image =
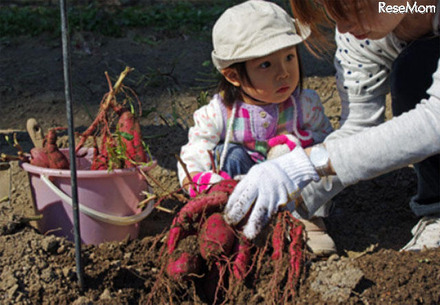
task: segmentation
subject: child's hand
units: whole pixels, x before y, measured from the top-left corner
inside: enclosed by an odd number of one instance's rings
[[[311,136],[310,132],[303,130],[297,130],[304,139],[299,139],[293,135],[289,134],[284,134],[276,136],[268,140],[268,144],[271,148],[268,152],[267,159],[273,159],[285,154],[291,151],[298,145],[304,148],[312,144],[313,143],[313,139]]]
[[[312,133],[311,131],[303,130],[299,128],[297,128],[297,132],[298,132],[300,136],[298,140],[300,141],[300,144],[302,148],[305,148],[313,144],[314,140],[313,141]]]
[[[201,172],[195,175],[192,179],[193,182],[196,188],[196,190],[194,190],[193,186],[189,186],[189,193],[190,197],[195,197],[200,193],[212,186],[214,184],[219,182],[224,179],[231,179],[231,178],[226,172],[220,171],[218,174],[211,171],[206,171],[208,172]]]

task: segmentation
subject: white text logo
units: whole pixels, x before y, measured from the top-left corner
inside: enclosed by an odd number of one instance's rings
[[[413,14],[415,13],[420,14],[435,13],[436,11],[436,6],[434,5],[418,5],[416,0],[412,5],[408,2],[407,1],[406,5],[387,5],[386,2],[382,1],[378,3],[378,12],[380,13],[397,14],[402,14],[409,13]]]

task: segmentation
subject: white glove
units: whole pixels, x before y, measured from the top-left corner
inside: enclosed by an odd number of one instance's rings
[[[316,171],[302,148],[298,145],[294,150],[278,158],[253,166],[244,179],[240,181],[231,195],[225,208],[225,219],[229,224],[236,225],[247,215],[250,209],[252,209],[246,224],[244,225],[243,232],[248,239],[254,239],[268,222],[273,215],[278,211],[280,207],[300,196],[300,190],[313,180],[316,181],[320,179]]]

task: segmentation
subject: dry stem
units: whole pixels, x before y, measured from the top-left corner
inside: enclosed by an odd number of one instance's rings
[[[175,156],[178,161],[181,165],[184,171],[189,182],[193,188],[196,193],[199,194],[197,190],[197,188],[186,166],[186,165],[180,157],[180,156],[176,154]]]
[[[112,86],[107,71],[105,73],[110,90],[105,96],[104,100],[101,104],[100,109],[98,114],[93,122],[85,132],[81,135],[81,139],[76,147],[76,153],[81,148],[87,138],[92,134],[99,124],[101,120],[104,120],[106,113],[110,106],[117,108],[115,101],[115,97],[118,92],[122,89],[122,83],[125,78],[130,72],[134,70],[133,68],[127,67],[120,75],[114,86]]]

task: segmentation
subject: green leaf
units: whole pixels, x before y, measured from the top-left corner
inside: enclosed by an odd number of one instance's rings
[[[120,133],[123,138],[130,141],[133,140],[134,136],[131,134],[126,132],[122,132]]]

